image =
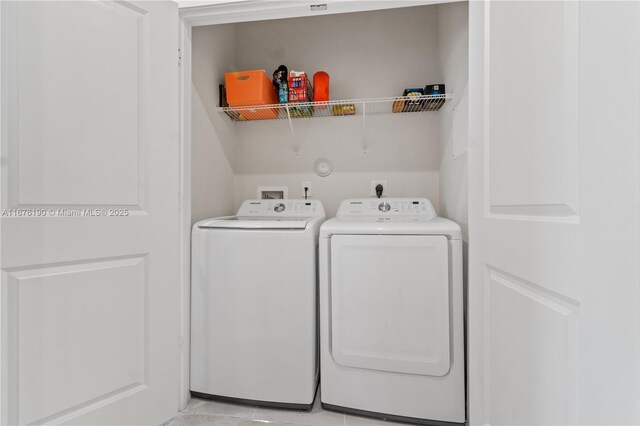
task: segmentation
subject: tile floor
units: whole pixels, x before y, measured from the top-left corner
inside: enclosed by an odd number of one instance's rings
[[[250,426],[279,425],[334,426],[357,426],[361,425],[382,426],[400,425],[397,423],[344,414],[325,410],[321,407],[319,395],[316,395],[314,405],[311,411],[299,411],[276,409],[239,405],[195,398],[191,400],[185,409],[181,411],[177,417],[166,423],[166,426],[202,426],[206,425],[221,426]]]

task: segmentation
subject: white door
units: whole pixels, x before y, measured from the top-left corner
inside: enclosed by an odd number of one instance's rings
[[[566,2],[470,2],[470,161],[469,410],[471,424],[640,424],[639,396],[640,323],[638,226],[639,222],[640,2]]]
[[[160,424],[173,416],[177,408],[178,302],[178,114],[177,7],[169,2],[2,2],[2,113],[1,332],[2,361],[1,424]]]

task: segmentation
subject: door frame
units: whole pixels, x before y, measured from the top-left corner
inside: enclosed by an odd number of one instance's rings
[[[302,17],[321,16],[333,14],[381,10],[459,2],[464,0],[423,0],[371,1],[327,0],[322,4],[327,4],[327,10],[312,13],[309,3],[296,1],[278,1],[261,2],[257,0],[243,0],[235,2],[183,8],[179,10],[179,30],[180,96],[179,117],[180,133],[179,146],[180,192],[179,196],[181,229],[180,296],[180,319],[181,323],[180,350],[179,408],[184,408],[190,399],[189,378],[190,340],[190,276],[191,238],[191,152],[192,142],[191,113],[192,27]]]
[[[0,133],[2,140],[7,136],[3,133],[7,131],[4,125],[6,121],[7,106],[4,83],[5,78],[1,75],[6,72],[6,61],[3,59],[6,54],[6,41],[3,36],[4,32],[2,29],[5,17],[3,15],[3,7],[0,3]],[[6,407],[8,402],[8,389],[1,385],[7,382],[4,376],[8,374],[7,366],[3,361],[0,365],[0,423],[6,422],[6,413],[3,412],[2,407]],[[5,317],[6,313],[1,308],[4,304],[2,291],[0,293],[0,329],[7,326]],[[0,351],[6,351],[7,344],[2,340],[2,336],[6,336],[6,333],[0,332]],[[4,210],[5,206],[3,202],[3,197],[0,196],[0,212]],[[0,274],[0,288],[5,288],[3,280],[3,274]],[[5,153],[2,150],[2,145],[0,142],[0,158],[4,158]],[[2,269],[1,243],[0,245],[0,272]],[[2,188],[3,173],[0,173],[0,188]],[[0,219],[0,242],[2,234],[2,222]],[[6,354],[1,354],[0,359],[7,360]]]

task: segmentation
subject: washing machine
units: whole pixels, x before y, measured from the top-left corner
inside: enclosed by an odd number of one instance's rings
[[[326,409],[413,423],[433,424],[466,422],[462,249],[461,228],[449,219],[438,217],[430,201],[424,198],[347,199],[341,203],[336,217],[325,222],[320,230],[320,300],[321,402]]]
[[[292,200],[246,200],[235,216],[203,220],[194,225],[192,235],[191,346],[190,390],[193,396],[250,404],[301,409],[311,409],[318,382],[319,368],[317,310],[317,254],[319,228],[325,217],[323,205],[317,200]]]

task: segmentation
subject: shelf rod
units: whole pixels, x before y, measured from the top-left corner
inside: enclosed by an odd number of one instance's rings
[[[299,147],[297,143],[296,144],[295,134],[293,126],[293,124],[290,113],[290,109],[289,105],[286,105],[286,108],[288,120],[289,125],[295,154],[297,155],[299,151]]]
[[[394,106],[399,103],[396,109],[395,113],[414,113],[426,111],[434,112],[439,110],[446,101],[453,98],[452,93],[437,95],[425,95],[412,97],[402,96],[379,98],[346,99],[321,102],[297,102],[294,107],[284,103],[235,107],[218,107],[221,112],[225,112],[233,121],[250,121],[264,119],[282,119],[303,118],[330,117],[346,115],[342,109],[333,110],[334,106],[357,105],[367,109],[370,115],[394,113]],[[291,117],[289,108],[311,109],[310,115]],[[425,104],[425,109],[418,107],[421,103]],[[283,110],[287,110],[286,116]],[[366,108],[367,103],[370,107]],[[247,117],[243,116],[246,112]]]

